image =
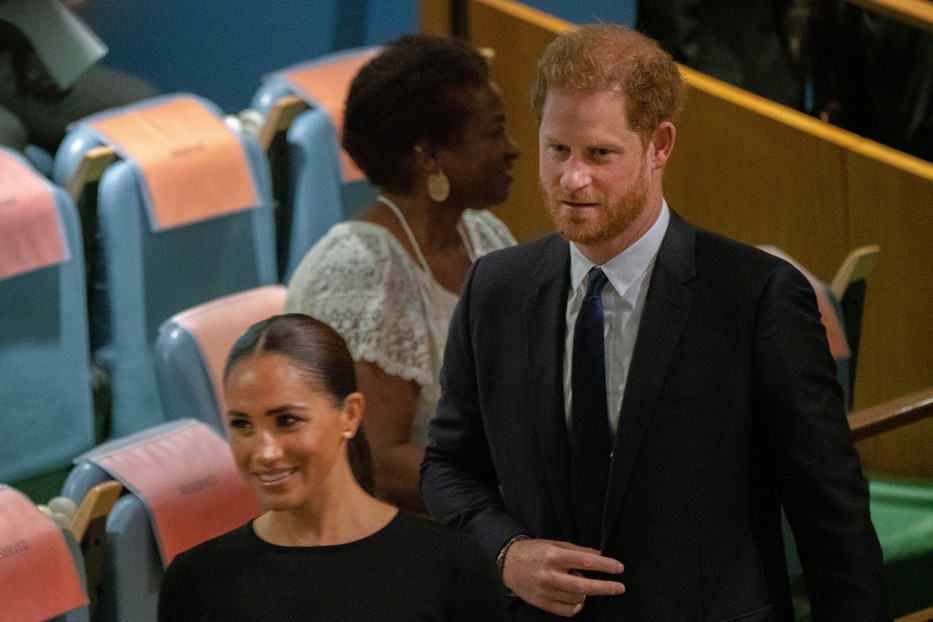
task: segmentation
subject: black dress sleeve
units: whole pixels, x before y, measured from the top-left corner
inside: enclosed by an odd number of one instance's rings
[[[507,602],[506,591],[495,567],[470,537],[464,537],[458,552],[459,563],[453,580],[445,620],[449,622],[507,622]]]
[[[183,622],[196,619],[197,604],[193,599],[193,575],[190,569],[189,557],[182,553],[172,561],[164,573],[158,601],[158,622]]]

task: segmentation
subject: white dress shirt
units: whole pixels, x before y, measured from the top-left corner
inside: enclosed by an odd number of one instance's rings
[[[670,220],[669,208],[665,200],[657,219],[645,234],[621,253],[601,266],[609,281],[602,291],[607,389],[607,402],[611,429],[614,433],[618,423],[625,386],[650,279],[656,257]],[[571,367],[574,327],[587,287],[587,274],[595,265],[585,257],[575,244],[570,243],[571,271],[570,288],[566,310],[566,336],[563,364],[563,375],[566,418],[569,426],[572,400],[571,381]]]

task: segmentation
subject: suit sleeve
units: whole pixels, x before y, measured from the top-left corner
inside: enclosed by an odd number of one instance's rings
[[[835,367],[831,357],[813,291],[803,276],[789,265],[782,265],[775,270],[764,290],[758,310],[755,344],[756,403],[770,470],[778,486],[784,509],[795,538],[815,620],[888,620],[881,551],[869,514],[869,494],[845,415],[842,391],[835,379]]]
[[[436,520],[471,533],[487,555],[494,559],[503,545],[512,537],[526,530],[505,511],[494,463],[487,440],[477,380],[473,333],[476,323],[471,317],[473,298],[481,288],[481,273],[484,263],[481,257],[472,268],[451,321],[440,380],[442,392],[437,412],[430,425],[424,460],[421,469],[421,487],[427,506]]]

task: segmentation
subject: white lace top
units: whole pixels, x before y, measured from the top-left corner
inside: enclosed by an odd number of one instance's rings
[[[424,443],[428,425],[440,396],[439,375],[449,323],[459,296],[441,287],[426,268],[413,259],[397,239],[385,227],[361,221],[346,221],[336,225],[314,245],[296,269],[289,283],[285,311],[308,314],[330,325],[343,336],[354,359],[375,363],[388,374],[415,382],[421,387],[412,429],[412,441]],[[486,210],[466,210],[462,218],[465,240],[473,258],[516,243],[504,223]]]

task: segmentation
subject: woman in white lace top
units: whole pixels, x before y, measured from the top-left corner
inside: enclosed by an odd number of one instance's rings
[[[417,483],[427,426],[440,394],[438,379],[449,322],[467,272],[476,257],[516,242],[504,224],[485,209],[506,199],[513,162],[519,155],[518,145],[506,134],[501,98],[490,79],[486,60],[465,42],[414,34],[389,43],[354,79],[347,99],[343,129],[343,146],[380,192],[379,199],[356,219],[336,225],[308,252],[289,282],[286,311],[306,313],[331,325],[344,337],[356,362],[358,383],[367,400],[367,436],[372,447],[376,493],[399,506],[425,512]]]

